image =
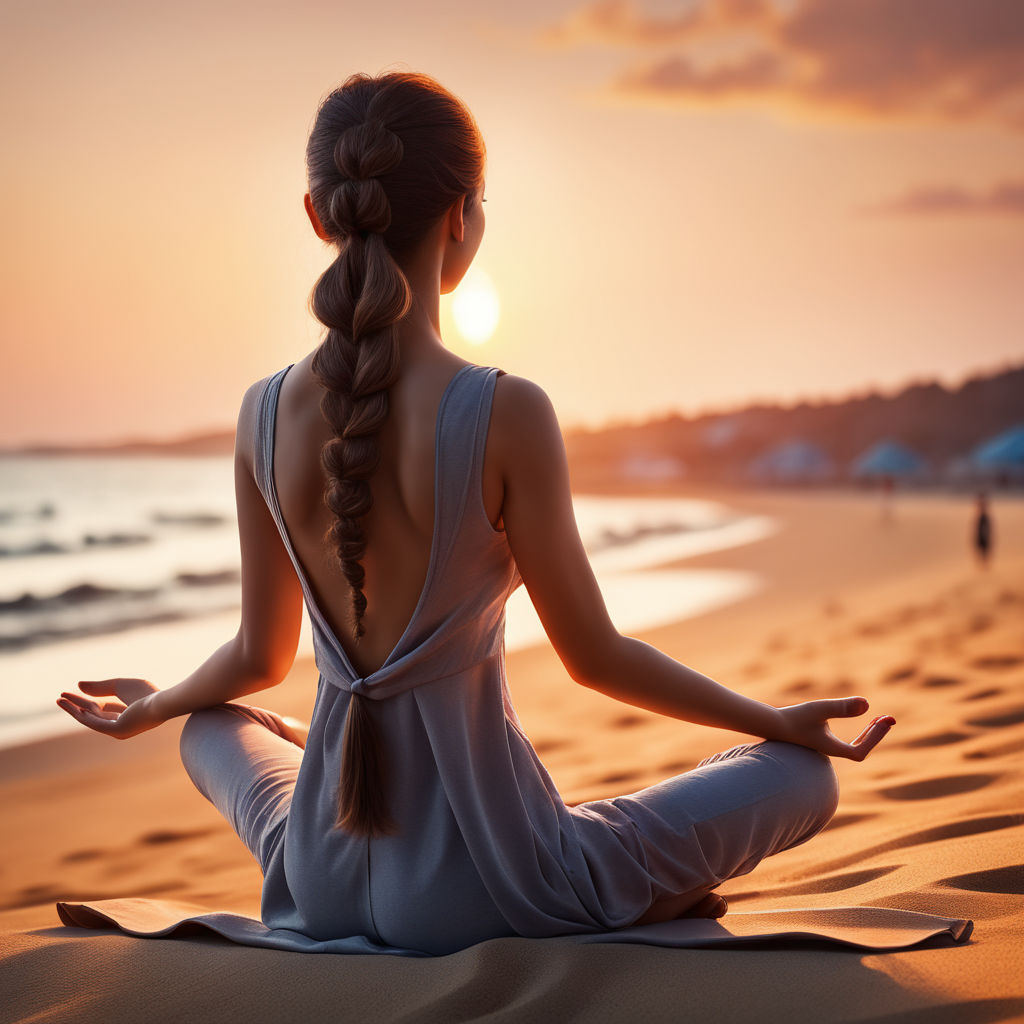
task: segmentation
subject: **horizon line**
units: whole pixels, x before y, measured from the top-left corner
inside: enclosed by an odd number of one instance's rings
[[[784,410],[797,408],[803,405],[838,405],[875,396],[891,399],[914,387],[937,385],[946,391],[955,392],[971,382],[1024,369],[1024,358],[1015,363],[1007,358],[993,368],[969,370],[951,384],[945,384],[938,376],[926,377],[915,375],[888,389],[870,383],[836,395],[804,395],[790,399],[750,398],[741,404],[706,407],[693,413],[685,413],[677,407],[649,413],[643,419],[608,417],[595,427],[578,422],[568,423],[561,429],[564,435],[590,434],[630,427],[638,427],[678,416],[692,421],[704,418],[736,415],[754,408],[772,407]],[[29,441],[13,446],[0,446],[0,455],[37,454],[52,449],[71,452],[90,450],[114,450],[129,447],[171,447],[215,441],[234,436],[237,430],[233,426],[222,428],[204,428],[176,436],[123,436],[119,439],[90,441],[73,445],[63,441]]]

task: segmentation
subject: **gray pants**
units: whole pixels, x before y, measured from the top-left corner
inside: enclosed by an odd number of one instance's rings
[[[616,803],[639,800],[647,813],[656,813],[671,821],[682,818],[694,827],[710,872],[706,885],[675,898],[669,908],[677,915],[725,880],[751,871],[763,858],[804,842],[823,829],[835,812],[839,796],[837,776],[828,757],[806,747],[778,741],[761,741],[735,746],[706,758],[694,769],[625,796],[613,798]],[[262,709],[232,702],[191,713],[183,727],[179,746],[183,763],[196,788],[216,806],[265,872],[272,844],[287,815],[303,751],[277,731],[276,722]]]
[[[302,749],[281,735],[274,720],[262,708],[226,702],[188,715],[180,736],[180,755],[186,771],[198,790],[212,803],[229,823],[264,871],[270,854],[270,847],[278,827],[286,818],[303,753]]]

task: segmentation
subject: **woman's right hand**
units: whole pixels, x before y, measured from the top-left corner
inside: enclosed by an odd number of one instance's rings
[[[856,717],[865,713],[870,705],[865,698],[856,696],[836,699],[821,699],[778,708],[781,727],[780,735],[771,737],[814,749],[827,755],[862,761],[886,734],[896,720],[891,716],[877,716],[851,744],[837,738],[829,728],[828,719],[839,717]]]
[[[114,678],[103,680],[87,680],[78,682],[80,689],[91,696],[87,697],[72,691],[63,691],[56,703],[74,719],[89,728],[117,739],[127,739],[157,727],[166,720],[153,706],[152,698],[160,689],[150,681],[139,678]]]

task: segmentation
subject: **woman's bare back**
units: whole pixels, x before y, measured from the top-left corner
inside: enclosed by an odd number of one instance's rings
[[[365,520],[367,547],[362,563],[366,574],[364,592],[367,598],[363,637],[356,643],[350,622],[351,590],[324,539],[334,517],[323,501],[326,476],[319,461],[322,447],[334,435],[319,409],[323,389],[311,370],[312,352],[288,370],[281,385],[276,422],[273,473],[282,514],[294,548],[321,609],[356,669],[365,675],[377,670],[396,646],[414,614],[427,574],[434,523],[434,491],[435,431],[441,399],[452,378],[468,362],[448,353],[404,371],[389,391],[389,414],[377,437],[381,460],[371,479],[373,505]],[[492,528],[501,529],[502,475],[495,459],[484,458],[482,501]]]

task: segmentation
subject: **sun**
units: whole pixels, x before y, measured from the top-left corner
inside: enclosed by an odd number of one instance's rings
[[[472,344],[482,344],[492,336],[499,320],[500,306],[497,292],[489,275],[479,268],[471,267],[452,294],[452,311],[457,330],[464,339]]]

